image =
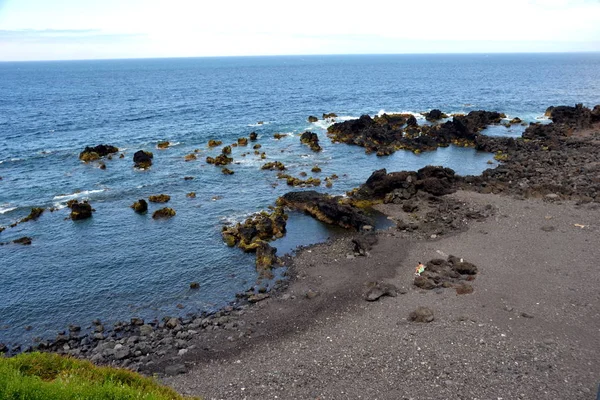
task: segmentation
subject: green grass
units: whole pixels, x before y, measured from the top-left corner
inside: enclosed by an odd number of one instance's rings
[[[119,400],[123,399],[166,400],[178,400],[191,399],[183,397],[170,388],[160,385],[154,380],[127,370],[107,367],[98,367],[89,362],[47,353],[27,353],[10,358],[0,357],[0,399],[23,400],[69,400],[73,399],[90,400]]]

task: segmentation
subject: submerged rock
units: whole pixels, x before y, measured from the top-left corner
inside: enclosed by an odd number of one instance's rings
[[[157,143],[157,148],[160,149],[165,149],[169,147],[170,146],[170,142],[168,141],[162,141]]]
[[[144,169],[149,168],[152,164],[153,155],[152,153],[147,151],[140,150],[135,153],[134,152],[133,160],[136,168]]]
[[[116,153],[120,150],[116,147],[111,145],[102,144],[94,147],[86,147],[79,155],[79,159],[85,162],[95,161],[110,154]]]
[[[256,141],[258,138],[258,134],[255,132],[251,132],[249,135],[250,142],[251,141]]]
[[[32,238],[30,237],[21,237],[21,238],[13,240],[12,243],[16,244],[25,245],[31,245],[32,241]]]
[[[148,206],[147,202],[143,199],[139,199],[138,201],[134,202],[131,206],[132,209],[136,212],[141,214],[147,212],[148,208]]]
[[[44,208],[34,207],[33,209],[32,207],[30,214],[19,221],[19,223],[22,223],[30,221],[34,221],[38,219],[42,214],[45,210]]]
[[[310,115],[312,116],[309,116],[307,120],[308,120],[309,123],[313,123],[318,121],[318,118],[314,116]]]
[[[223,141],[210,139],[208,143],[208,147],[216,147],[221,145]]]

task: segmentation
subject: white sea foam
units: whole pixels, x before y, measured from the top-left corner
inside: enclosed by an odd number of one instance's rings
[[[424,120],[425,118],[421,113],[410,111],[388,111],[384,109],[381,109],[376,115],[380,117],[384,114],[390,115],[395,114],[405,114],[412,115],[418,120]]]
[[[88,196],[92,194],[104,192],[107,189],[98,189],[100,190],[95,190],[83,191],[75,193],[69,194],[65,194],[57,195],[53,197],[53,200],[69,200]]]
[[[16,207],[11,207],[11,206],[7,204],[4,204],[0,206],[0,214],[4,214],[14,210],[18,208]]]
[[[334,124],[334,123],[347,121],[356,119],[360,118],[357,116],[337,116],[339,117],[325,119],[321,119],[315,122],[311,123],[311,126],[315,126],[321,129],[325,130],[330,126]]]
[[[15,162],[23,160],[20,158],[10,158],[12,159],[1,160],[0,163],[1,164],[5,163],[6,162]]]
[[[251,127],[259,127],[264,125],[268,125],[271,123],[268,121],[264,121],[263,123],[259,123],[249,124],[246,126]]]

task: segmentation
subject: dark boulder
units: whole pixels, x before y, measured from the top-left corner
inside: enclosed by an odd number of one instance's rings
[[[434,314],[432,310],[430,308],[420,306],[422,307],[419,307],[414,311],[409,314],[409,320],[415,322],[424,323],[428,323],[433,321],[434,319]]]
[[[149,196],[149,201],[155,203],[165,203],[170,201],[170,196],[166,194],[160,194],[158,195],[153,195]]]
[[[166,207],[155,211],[152,216],[153,219],[165,219],[170,218],[176,215],[176,211],[171,208]]]
[[[379,299],[384,296],[397,297],[398,293],[398,289],[395,285],[381,282],[368,282],[367,285],[367,290],[363,296],[365,300],[370,302],[375,301]]]
[[[378,236],[373,232],[369,232],[357,236],[352,239],[352,243],[354,244],[354,254],[362,256],[368,255],[368,253],[372,248],[378,241]]]
[[[300,138],[301,143],[309,145],[310,149],[314,151],[321,151],[322,149],[319,144],[319,139],[317,134],[309,131],[303,132]]]
[[[94,147],[86,147],[79,155],[79,159],[86,162],[97,160],[110,154],[116,153],[120,150],[116,147],[111,145],[102,144]]]
[[[31,245],[32,241],[32,238],[28,237],[21,237],[21,238],[13,240],[13,243],[16,244],[27,245]]]
[[[134,202],[131,206],[132,209],[136,212],[142,214],[142,213],[146,213],[148,209],[148,203],[143,199],[139,199],[138,201]]]
[[[22,223],[30,221],[34,221],[38,219],[42,214],[45,210],[44,208],[33,207],[29,215],[19,221],[19,223]]]
[[[152,153],[147,151],[140,150],[135,153],[134,152],[133,160],[136,168],[139,168],[144,169],[149,168],[152,164],[153,155]]]
[[[424,114],[425,117],[427,121],[435,122],[441,119],[447,118],[448,116],[438,109],[434,109],[429,112]]]
[[[255,132],[251,132],[249,136],[250,141],[256,141],[258,137],[257,133]]]
[[[71,209],[70,218],[73,220],[83,220],[92,217],[92,212],[95,211],[90,204],[86,201],[81,202],[81,203],[76,200],[72,200],[67,202],[67,206]]]
[[[589,128],[592,123],[592,119],[593,115],[591,110],[581,104],[576,104],[575,107],[567,106],[561,106],[553,107],[550,111],[550,117],[554,124],[565,124],[576,129],[582,129]]]
[[[382,169],[380,170],[374,171],[364,184],[360,186],[358,190],[354,193],[353,197],[360,200],[371,200],[382,199],[389,193],[397,189],[406,189],[413,194],[416,193],[415,184],[418,175],[414,172],[407,172],[407,171],[387,173],[386,169]]]
[[[318,118],[314,116],[309,116],[308,118],[308,122],[311,123],[317,122],[318,120]]]

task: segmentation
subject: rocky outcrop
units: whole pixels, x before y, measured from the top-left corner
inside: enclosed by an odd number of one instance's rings
[[[319,144],[319,139],[317,134],[309,131],[303,132],[300,138],[301,143],[306,144],[314,151],[317,152],[322,150],[321,146]]]
[[[279,161],[275,161],[273,162],[269,162],[265,164],[260,168],[263,170],[277,170],[282,171],[286,169],[285,165],[281,162]]]
[[[86,201],[81,202],[81,203],[77,200],[71,200],[67,202],[67,206],[71,209],[70,218],[75,221],[76,220],[83,220],[92,217],[92,212],[95,211],[90,204]]]
[[[562,106],[550,107],[546,112],[554,124],[564,124],[575,129],[583,129],[591,127],[593,120],[593,115],[592,110],[582,105],[584,104],[578,104],[574,107],[568,106]]]
[[[426,263],[423,271],[415,274],[414,285],[421,289],[428,290],[440,288],[453,288],[460,294],[471,293],[473,290],[471,285],[467,283],[473,281],[479,269],[473,264],[451,255],[446,260],[442,259],[435,259]]]
[[[527,197],[545,198],[550,195],[562,199],[569,199],[583,202],[600,201],[600,163],[598,156],[600,126],[594,120],[594,111],[579,105],[574,107],[551,107],[548,112],[555,122],[548,124],[531,124],[522,135],[522,139],[502,138],[478,138],[477,148],[487,151],[495,151],[497,160],[503,162],[497,168],[485,170],[481,176],[468,176],[463,178],[460,186],[464,189],[474,190],[483,193],[504,193]]]
[[[234,226],[224,227],[222,231],[222,236],[226,244],[231,247],[237,246],[246,252],[255,252],[262,242],[269,241],[282,237],[286,232],[287,216],[282,207],[278,207],[270,213],[266,212],[262,212],[248,218],[242,223],[238,223]]]
[[[429,112],[423,114],[426,120],[431,122],[435,122],[440,120],[443,119],[448,118],[448,115],[447,115],[438,109],[434,109]]]
[[[251,141],[256,141],[258,138],[258,134],[255,132],[251,132],[249,135],[250,142]]]
[[[149,201],[155,203],[165,203],[169,201],[170,201],[170,196],[166,194],[161,194],[157,195],[153,195],[149,196]]]
[[[307,120],[308,120],[309,123],[314,123],[318,121],[318,118],[314,116],[310,115],[312,116],[309,116]]]
[[[167,219],[175,216],[176,214],[175,210],[171,208],[166,207],[155,211],[152,216],[153,219]]]
[[[149,168],[152,164],[153,155],[152,153],[147,151],[140,150],[135,153],[133,157],[134,165],[136,168],[145,169]]]
[[[384,199],[391,193],[405,200],[412,198],[419,190],[431,194],[435,196],[439,196],[452,193],[456,190],[456,184],[459,179],[453,170],[449,168],[431,166],[427,166],[415,172],[411,171],[405,171],[388,173],[385,169],[378,170],[372,173],[366,182],[353,192],[351,197],[358,200],[379,200]]]
[[[45,210],[44,208],[34,207],[33,209],[32,207],[30,214],[18,221],[18,223],[24,223],[30,221],[35,221],[42,215]]]
[[[398,150],[403,149],[415,152],[434,150],[438,147],[447,146],[451,144],[474,147],[480,131],[489,125],[499,123],[506,115],[495,112],[483,111],[473,111],[465,116],[454,116],[452,120],[440,125],[427,125],[419,126],[414,116],[407,114],[384,115],[373,118],[367,115],[363,115],[358,119],[336,123],[328,128],[328,134],[334,142],[341,142],[365,147],[367,153],[376,153],[381,156],[389,155]]]
[[[222,143],[222,141],[211,139],[210,139],[208,143],[208,147],[216,147],[221,145]]]
[[[114,153],[116,153],[120,150],[116,147],[111,145],[102,144],[94,147],[86,147],[79,155],[79,159],[86,162],[94,161]]]
[[[277,178],[280,179],[285,179],[288,186],[294,186],[294,187],[298,186],[302,187],[311,186],[320,186],[322,181],[318,178],[309,177],[305,180],[295,177],[291,175],[282,173],[278,173]],[[306,173],[303,174],[306,175]]]
[[[361,230],[366,225],[373,225],[373,221],[368,217],[358,208],[347,204],[342,204],[339,197],[332,197],[328,195],[312,191],[290,192],[277,199],[277,205],[292,209],[299,210],[304,212],[323,222],[334,225],[338,225],[344,228],[349,229]]]
[[[157,143],[157,148],[160,149],[166,149],[170,147],[170,142],[168,141],[162,141]]]
[[[224,166],[229,164],[233,162],[233,158],[229,157],[225,154],[221,154],[214,158],[212,157],[207,157],[205,161],[209,164],[213,164],[217,166]]]
[[[145,213],[147,212],[148,208],[148,203],[143,199],[139,199],[139,200],[133,203],[130,207],[136,212],[140,214]]]

